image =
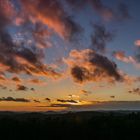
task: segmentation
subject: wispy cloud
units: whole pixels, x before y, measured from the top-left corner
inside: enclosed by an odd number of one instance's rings
[[[133,43],[138,47],[140,47],[140,40],[137,40]]]
[[[132,88],[134,89],[127,91],[132,94],[140,95],[140,88]]]
[[[92,44],[91,48],[95,50],[95,51],[99,51],[100,52],[105,53],[106,49],[106,46],[108,42],[112,41],[113,37],[114,37],[114,33],[110,31],[107,30],[104,25],[94,24],[93,27],[94,31],[92,35],[91,36],[91,40]]]
[[[126,56],[124,51],[115,51],[114,50],[113,55],[117,60],[127,63],[134,63],[132,64],[136,63],[136,61],[133,56]]]
[[[14,77],[13,76],[11,80],[16,82],[19,83],[21,82],[21,79],[19,77],[15,76]]]
[[[29,89],[25,86],[23,85],[19,85],[18,83],[17,88],[17,90],[20,91],[25,91]]]
[[[106,3],[105,4],[103,0],[87,0],[89,1],[84,0],[80,0],[76,1],[72,0],[66,0],[69,4],[77,10],[81,9],[79,10],[81,10],[87,6],[87,4],[90,4],[95,12],[99,15],[106,21],[117,20],[121,21],[122,20],[130,19],[131,17],[128,7],[124,2],[117,2],[116,6],[113,8],[112,8],[108,5]]]
[[[65,103],[79,103],[76,101],[71,99],[71,100],[58,99],[57,100],[58,102]]]
[[[45,0],[37,0],[36,2],[32,3],[32,1],[28,0],[21,0],[21,3],[23,7],[28,13],[27,15],[31,21],[36,22],[40,21],[41,22],[44,24],[45,24],[52,29],[62,37],[67,38],[71,38],[71,36],[75,33],[80,31],[80,25],[79,25],[75,22],[72,19],[65,11],[63,6],[60,1],[56,0],[50,1],[52,0],[43,1]]]
[[[19,102],[25,102],[26,103],[31,101],[28,99],[23,98],[19,98],[7,97],[2,97],[1,99],[0,97],[0,101],[5,101],[10,102],[8,101]]]

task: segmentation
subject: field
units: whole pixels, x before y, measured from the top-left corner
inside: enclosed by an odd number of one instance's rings
[[[112,112],[114,111],[106,112],[99,111],[94,111],[92,112],[69,112],[65,113],[45,112],[34,113],[20,112],[21,113],[13,112],[0,112],[0,129],[1,137],[3,137],[7,140],[8,139],[35,139],[39,140],[44,139],[59,139],[57,140],[66,139],[86,139],[84,140],[93,139],[106,139],[110,140],[127,139],[139,139],[140,137],[140,112],[122,111],[118,111]]]

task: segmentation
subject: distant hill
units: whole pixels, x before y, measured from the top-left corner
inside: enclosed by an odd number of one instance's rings
[[[94,139],[92,140],[99,139],[115,140],[124,139],[139,139],[140,137],[140,112],[138,111],[132,111],[128,110],[130,111],[95,111],[73,112],[53,113],[47,112],[17,112],[19,113],[13,112],[0,112],[0,128],[1,138],[3,138],[7,140],[10,139],[24,139],[45,140],[50,139],[54,140],[55,139],[59,140],[63,139],[67,140],[68,139],[83,139],[87,140]]]

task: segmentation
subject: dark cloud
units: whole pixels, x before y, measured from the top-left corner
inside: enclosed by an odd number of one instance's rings
[[[44,57],[42,50],[39,48],[34,44],[30,45],[26,42],[29,42],[25,39],[22,40],[22,42],[18,43],[19,44],[15,43],[12,37],[8,31],[7,28],[8,26],[12,26],[12,20],[9,16],[8,17],[6,12],[5,14],[6,9],[1,5],[0,6],[0,47],[0,62],[2,66],[3,64],[3,70],[4,72],[7,71],[11,73],[17,73],[15,74],[24,73],[31,75],[42,75],[46,76],[51,75],[59,76],[59,74],[42,62],[42,58]],[[32,30],[28,30],[26,27],[26,32],[30,32],[30,36],[32,32]]]
[[[64,108],[62,107],[66,108],[77,107],[79,107],[79,105],[65,104],[52,104],[48,106],[36,106],[39,107],[45,107],[49,108],[49,107],[53,108],[54,106],[54,108],[56,107],[60,107]]]
[[[77,10],[81,9],[81,10],[87,6],[87,4],[89,4],[93,7],[94,11],[95,11],[104,18],[106,19],[107,18],[112,18],[114,14],[114,11],[110,8],[107,6],[103,4],[101,0],[66,0],[70,6],[74,7],[76,10],[79,9]]]
[[[81,33],[82,29],[79,24],[77,24],[64,7],[63,2],[58,0],[37,0],[33,2],[32,0],[20,0],[19,2],[18,12],[15,10],[16,13],[17,14],[10,15],[14,12],[5,12],[8,10],[1,5],[0,6],[0,63],[4,73],[17,74],[26,74],[36,76],[44,76],[48,77],[50,76],[55,78],[61,76],[61,73],[58,72],[45,63],[43,60],[45,57],[44,50],[37,45],[40,44],[44,47],[48,45],[43,41],[47,41],[45,37],[51,36],[50,32],[57,33],[61,37],[69,40],[78,33]],[[94,52],[87,54],[88,59],[85,61],[91,64],[89,69],[83,65],[81,66],[77,64],[71,67],[71,72],[72,76],[79,82],[90,81],[95,80],[102,77],[111,77],[118,81],[122,80],[122,78],[118,71],[116,64],[108,59],[108,58],[99,54]],[[107,31],[105,27],[101,25],[94,24],[94,29],[95,31],[91,38],[92,38],[92,49],[100,52],[104,52],[107,43],[112,40],[113,36],[111,32]],[[9,27],[15,29],[15,25],[12,24],[15,19],[15,15],[16,15],[16,18],[22,18],[24,20],[20,26],[22,27],[20,34],[22,34],[23,39],[17,43],[14,39],[10,32],[7,31]],[[103,4],[101,0],[89,0],[90,4],[92,3],[94,9],[101,14],[110,17],[114,16],[114,11]],[[128,10],[126,6],[120,3],[119,8],[120,14],[123,18],[129,16]],[[71,0],[66,0],[69,4],[85,6],[83,5],[88,1],[81,0],[77,1]],[[27,88],[23,85],[18,85],[17,90],[27,90]],[[17,77],[13,77],[12,80],[18,82],[21,80]],[[5,77],[1,76],[0,80],[5,80]],[[31,82],[40,82],[36,80]],[[35,90],[32,87],[31,90]]]
[[[28,81],[30,82],[30,83],[38,85],[45,85],[47,83],[45,82],[44,81],[37,78],[35,78]]]
[[[127,5],[124,3],[119,3],[118,7],[118,11],[119,17],[120,20],[129,19],[131,18],[131,16],[128,9]]]
[[[13,79],[12,80],[16,82],[21,82],[20,78],[16,76],[11,78]]]
[[[51,102],[51,99],[49,98],[45,98],[46,101]]]
[[[114,11],[110,8],[104,5],[101,0],[90,0],[95,11],[100,14],[103,18],[107,19],[107,20],[112,18],[114,15]]]
[[[2,97],[1,99],[0,97],[0,101],[7,101],[20,102],[30,102],[30,100],[23,98],[19,98],[7,97]]]
[[[75,105],[69,104],[52,104],[48,106],[37,106],[35,107],[48,108],[53,108],[54,107],[55,108],[57,107],[62,108],[60,107],[64,108],[62,107],[67,108],[69,108]]]
[[[97,54],[92,53],[90,55],[89,53],[89,58],[90,56],[89,61],[90,63],[97,66],[98,67],[102,69],[100,70],[101,69],[96,69],[96,74],[102,74],[99,72],[102,72],[102,70],[106,72],[108,76],[114,77],[117,81],[122,80],[122,78],[117,69],[117,67],[116,63],[110,60],[106,57],[96,53]]]
[[[82,82],[88,79],[89,79],[89,74],[90,74],[88,70],[86,68],[77,66],[73,66],[75,67],[72,67],[71,72],[72,76],[76,79],[76,81]]]
[[[17,90],[21,91],[25,91],[29,89],[25,86],[23,85],[17,85]]]
[[[30,88],[31,91],[35,91],[35,89],[34,88]]]
[[[115,98],[115,96],[113,95],[111,96],[109,97],[111,98]]]
[[[135,53],[135,58],[138,63],[140,63],[140,47],[138,46]]]
[[[0,80],[5,81],[7,79],[3,76],[5,75],[0,75]]]
[[[66,0],[69,5],[76,10],[78,10],[84,8],[86,7],[84,6],[88,3],[84,0]]]
[[[80,110],[78,111],[93,111],[106,110],[110,111],[111,110],[139,110],[140,106],[140,102],[138,101],[110,101],[96,102],[94,101],[90,104],[77,105],[71,104],[53,104],[49,106],[36,106],[39,107],[47,107],[45,108],[52,107],[60,107],[64,108],[63,107],[71,110],[71,109],[76,111]]]
[[[136,57],[137,62],[140,62],[140,53],[137,53],[135,59]]]
[[[52,104],[49,106],[46,107],[71,107],[73,105],[69,104]]]
[[[87,96],[93,92],[86,90],[81,90],[82,94],[85,94],[83,95]]]
[[[108,6],[104,4],[102,0],[90,0],[93,6],[94,10],[106,20],[112,20],[112,19],[120,21],[121,20],[129,19],[131,17],[127,6],[126,4],[122,2],[120,4],[119,1],[117,5],[114,9],[112,8],[111,8]]]
[[[36,103],[40,103],[40,101],[35,99],[33,101]]]
[[[30,82],[38,84],[39,82],[40,84],[40,80],[38,79],[34,79],[30,80]]]
[[[77,101],[73,100],[69,100],[57,99],[58,102],[65,103],[79,103]]]
[[[7,87],[3,85],[0,84],[0,88],[5,89],[7,89]]]
[[[35,28],[32,32],[32,34],[35,40],[38,45],[38,47],[44,48],[48,48],[53,44],[51,42],[47,41],[47,42],[45,41],[50,39],[48,38],[52,35],[51,31],[50,31],[43,26],[42,24],[38,23],[36,23],[35,26]],[[48,42],[51,44],[49,45],[48,46]]]
[[[97,51],[102,52],[104,53],[106,49],[106,46],[108,42],[112,41],[112,40],[114,36],[113,32],[107,31],[107,30],[104,25],[95,24],[93,25],[94,31],[92,35],[91,34],[92,49],[96,50]]]
[[[29,16],[29,19],[31,16],[34,20],[34,21],[38,22],[38,21],[46,25],[51,29],[52,29],[61,36],[68,39],[72,37],[74,34],[75,33],[79,32],[80,26],[75,22],[73,20],[69,15],[64,9],[63,5],[62,4],[59,0],[35,0],[37,1],[33,3],[31,0],[21,0],[21,4],[23,7],[27,12]]]
[[[140,88],[133,88],[132,90],[128,91],[130,93],[140,95]]]
[[[16,55],[23,58],[32,64],[36,64],[40,65],[40,63],[38,58],[40,58],[40,53],[39,55],[36,51],[38,50],[35,48],[34,47],[35,51],[34,52],[28,48],[25,48],[24,46],[18,51],[17,51]]]
[[[103,0],[66,0],[70,6],[77,10],[78,9],[79,11],[79,9],[81,10],[87,6],[87,4],[90,4],[93,8],[93,10],[97,13],[105,20],[113,20],[113,19],[121,21],[120,20],[130,19],[129,18],[131,17],[127,6],[126,4],[122,2],[120,3],[118,2],[114,9],[105,4]]]
[[[71,74],[75,81],[81,83],[88,81],[97,81],[106,80],[111,82],[116,81],[123,81],[123,77],[119,72],[116,63],[110,60],[105,56],[99,54],[92,50],[87,49],[85,50],[79,51],[73,50],[70,54],[70,59],[69,57],[66,61],[70,67],[71,71]]]
[[[9,34],[6,29],[7,25],[9,25],[11,21],[10,20],[7,16],[6,18],[6,13],[5,15],[4,10],[5,10],[2,5],[0,5],[0,10],[1,8],[0,13],[0,51],[1,49],[0,54],[0,63],[1,63],[7,66],[7,64],[10,68],[11,66],[15,61],[15,65],[16,64],[15,60],[12,57],[15,47],[12,41],[12,39],[10,35]]]

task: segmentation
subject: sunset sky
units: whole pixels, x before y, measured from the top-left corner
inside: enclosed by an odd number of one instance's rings
[[[118,101],[140,101],[140,18],[140,0],[0,0],[0,110],[27,111],[37,111],[60,110],[83,107],[90,108],[97,104]]]

